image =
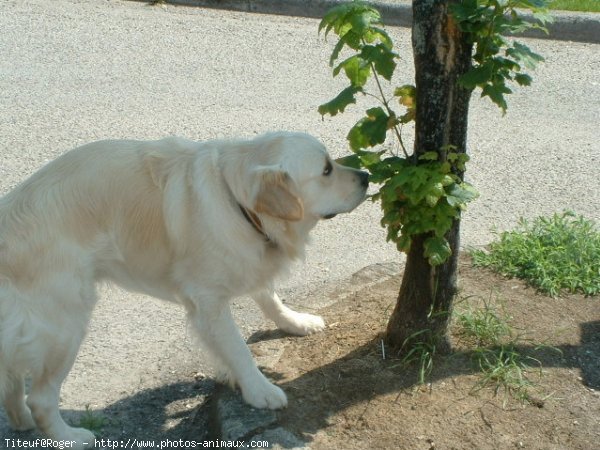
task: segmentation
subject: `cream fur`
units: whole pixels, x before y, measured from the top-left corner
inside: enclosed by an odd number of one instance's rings
[[[71,428],[63,422],[58,409],[59,390],[73,363],[96,301],[95,282],[109,280],[128,289],[184,305],[190,322],[212,353],[222,362],[250,405],[260,408],[280,408],[287,405],[286,395],[259,372],[230,314],[229,299],[240,295],[251,294],[267,317],[285,331],[301,335],[321,330],[325,325],[320,317],[296,312],[284,306],[272,289],[274,277],[286,269],[290,261],[302,257],[309,232],[322,217],[350,211],[364,199],[367,182],[363,173],[334,164],[331,175],[322,174],[329,158],[323,146],[315,138],[299,133],[275,133],[244,141],[212,141],[200,143],[174,137],[152,142],[128,141],[102,141],[82,146],[49,163],[0,200],[0,397],[13,428],[23,430],[36,427],[53,439],[77,440],[80,449],[95,442],[92,433],[84,429]],[[238,203],[257,214],[268,241],[242,215]],[[26,398],[22,379],[27,373],[32,379],[31,390]]]

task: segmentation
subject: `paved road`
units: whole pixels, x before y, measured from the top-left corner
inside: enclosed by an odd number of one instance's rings
[[[110,137],[152,139],[175,133],[193,139],[251,135],[277,129],[309,131],[322,139],[337,157],[345,152],[344,134],[359,117],[360,108],[353,108],[343,116],[322,121],[315,108],[336,94],[343,84],[331,78],[327,63],[332,43],[318,38],[316,20],[235,13],[180,7],[152,7],[136,2],[85,0],[0,0],[0,194],[5,192],[44,163],[75,146],[93,140]],[[598,45],[530,40],[526,42],[548,59],[534,75],[534,86],[511,97],[505,118],[494,107],[474,97],[470,125],[471,163],[468,176],[481,192],[481,197],[463,217],[463,245],[483,245],[491,240],[491,227],[503,229],[513,226],[519,216],[531,217],[568,208],[600,220],[600,183],[597,176],[600,159],[600,81],[600,49]],[[148,389],[144,405],[152,403],[152,390],[171,382],[168,395],[190,388],[176,383],[189,381],[195,371],[209,372],[186,330],[182,312],[176,307],[122,292],[116,288],[105,288],[88,337],[63,391],[62,406],[66,412],[110,407],[112,412],[134,407],[136,393]],[[280,284],[286,298],[296,302],[328,281],[345,277],[367,265],[400,258],[391,245],[385,243],[377,205],[365,204],[353,214],[324,223],[316,230],[306,263]],[[397,84],[412,81],[409,29],[389,29],[404,56],[397,73]],[[264,324],[243,299],[234,306],[246,335]],[[152,419],[159,424],[147,426],[160,436],[160,426],[175,427],[177,422],[164,411]],[[4,413],[0,412],[0,437],[7,433]],[[318,293],[307,302],[319,303]],[[151,412],[139,412],[150,421]]]

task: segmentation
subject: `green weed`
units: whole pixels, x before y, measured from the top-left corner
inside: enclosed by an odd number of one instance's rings
[[[511,328],[508,323],[508,317],[500,315],[489,301],[483,300],[483,308],[480,309],[469,307],[466,311],[454,313],[458,322],[460,335],[468,340],[473,341],[477,347],[494,346],[500,345],[504,341],[511,335]]]
[[[572,293],[579,292],[589,296],[598,294],[600,290],[600,234],[594,222],[571,212],[564,212],[548,218],[538,217],[532,223],[521,218],[516,230],[501,233],[498,240],[489,245],[489,251],[475,250],[471,253],[474,265],[487,267],[505,276],[516,277],[525,280],[542,292],[556,297],[564,290]]]
[[[501,389],[505,395],[505,402],[511,396],[522,401],[527,399],[527,390],[532,384],[525,374],[530,369],[528,357],[523,357],[517,350],[517,341],[516,334],[509,323],[510,318],[504,314],[500,314],[490,300],[483,300],[483,307],[479,308],[470,305],[465,311],[455,313],[457,321],[459,335],[469,341],[474,343],[473,360],[480,373],[480,379],[474,387],[473,392],[492,385],[496,395]]]
[[[89,405],[86,405],[85,410],[79,422],[79,426],[87,429],[98,435],[102,432],[103,428],[108,425],[108,419],[104,416],[100,414],[93,412]]]
[[[534,358],[529,356],[525,356],[516,349],[516,341],[507,344],[503,344],[497,347],[489,348],[478,347],[474,353],[474,359],[478,365],[481,373],[480,379],[473,389],[475,391],[490,386],[494,388],[495,395],[502,390],[504,394],[505,403],[510,396],[521,401],[527,401],[529,398],[528,389],[534,385],[528,378],[527,373],[533,370],[531,364],[536,363],[541,376],[541,362]]]
[[[406,349],[411,349],[401,358],[401,364],[406,366],[416,364],[418,368],[418,377],[417,381],[419,385],[425,384],[426,379],[431,373],[433,369],[434,357],[437,349],[436,340],[432,335],[431,329],[424,329],[414,333],[405,340],[401,348],[400,352]]]
[[[479,379],[471,391],[475,392],[487,387],[493,388],[495,394],[504,393],[504,405],[511,397],[523,402],[532,400],[529,394],[530,390],[536,384],[528,377],[534,370],[542,376],[542,363],[534,357],[526,355],[520,348],[527,346],[534,352],[542,348],[547,348],[561,352],[557,348],[536,344],[520,335],[510,323],[511,318],[506,314],[498,312],[491,300],[484,300],[482,309],[471,306],[466,307],[463,311],[455,312],[457,328],[457,334],[466,341],[473,344],[472,357],[475,367],[479,372]]]

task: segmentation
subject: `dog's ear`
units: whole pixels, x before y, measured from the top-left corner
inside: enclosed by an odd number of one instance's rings
[[[265,214],[277,218],[289,221],[300,221],[304,216],[304,208],[295,183],[288,173],[277,169],[263,169],[258,170],[258,188],[255,199],[253,208],[255,212]]]

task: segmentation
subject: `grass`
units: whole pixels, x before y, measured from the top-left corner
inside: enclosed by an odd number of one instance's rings
[[[550,0],[549,5],[550,9],[557,10],[577,11],[584,12],[600,12],[600,0]]]
[[[108,419],[104,416],[100,414],[94,413],[91,409],[89,405],[86,405],[86,409],[81,418],[78,426],[87,429],[91,431],[96,435],[100,435],[104,427],[108,425]]]
[[[503,390],[505,402],[511,397],[521,401],[528,401],[530,397],[527,389],[535,385],[527,376],[528,372],[532,371],[531,363],[538,365],[538,369],[541,376],[541,363],[533,357],[526,356],[519,352],[517,348],[517,340],[509,343],[500,345],[492,348],[477,348],[474,353],[474,359],[479,368],[481,374],[480,379],[472,390],[476,391],[486,387],[492,387],[496,395]]]
[[[510,323],[511,317],[498,311],[491,300],[483,300],[483,307],[468,306],[461,311],[455,311],[456,334],[464,341],[471,350],[473,363],[480,376],[472,391],[473,393],[485,388],[492,388],[495,394],[504,393],[504,406],[510,397],[523,402],[535,403],[530,394],[530,389],[537,385],[528,376],[534,371],[542,375],[542,363],[532,356],[526,355],[518,348],[525,346],[535,351],[545,347],[561,352],[555,348],[530,342],[517,333]],[[434,361],[437,357],[437,339],[428,328],[415,333],[406,339],[402,348],[409,349],[401,360],[401,365],[415,365],[418,370],[417,385],[425,384],[434,367]]]
[[[530,400],[529,389],[536,384],[529,379],[528,374],[534,370],[533,365],[537,366],[536,370],[541,374],[541,362],[531,356],[523,355],[519,350],[519,346],[525,342],[515,331],[509,322],[510,318],[504,314],[500,314],[490,301],[484,301],[481,309],[470,307],[463,311],[455,314],[459,335],[468,341],[476,343],[473,352],[473,361],[480,374],[479,380],[471,391],[475,392],[487,387],[492,387],[496,396],[502,391],[504,395],[504,404],[510,398],[514,398],[522,402]]]
[[[501,233],[498,240],[490,245],[488,251],[474,250],[471,254],[475,266],[487,267],[505,276],[520,278],[544,293],[555,297],[563,291],[591,296],[600,293],[600,234],[594,222],[570,212],[555,214],[551,218],[539,217],[531,223],[521,218],[516,230]]]
[[[401,363],[405,365],[411,365],[416,364],[418,367],[418,385],[425,384],[427,378],[433,370],[434,357],[437,349],[436,340],[429,329],[425,329],[417,332],[408,337],[404,342],[401,350],[405,348],[411,349],[401,358]]]
[[[483,300],[483,308],[479,309],[469,307],[466,311],[455,314],[459,327],[461,337],[466,338],[465,340],[472,341],[476,347],[495,346],[500,345],[506,337],[511,335],[511,329],[508,323],[508,317],[505,315],[500,315],[489,301]]]

